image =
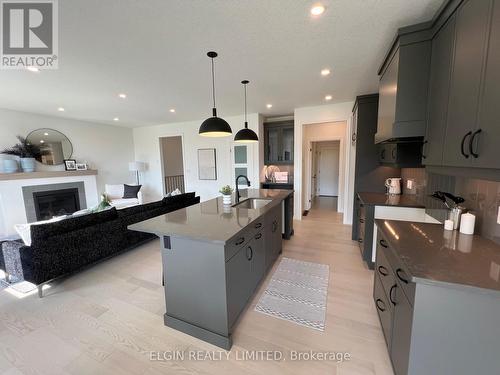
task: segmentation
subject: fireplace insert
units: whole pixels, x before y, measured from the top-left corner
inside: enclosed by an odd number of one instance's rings
[[[79,192],[77,188],[68,188],[70,189],[52,190],[53,191],[34,192],[33,195],[37,221],[50,219],[56,216],[68,215],[80,210]]]

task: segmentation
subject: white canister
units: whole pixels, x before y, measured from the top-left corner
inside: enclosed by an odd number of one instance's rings
[[[466,213],[461,215],[460,232],[460,233],[465,234],[471,235],[474,234],[475,219],[475,215],[474,215],[470,213]]]
[[[445,219],[444,225],[444,229],[450,231],[454,230],[454,221],[452,220],[447,219],[446,221]]]

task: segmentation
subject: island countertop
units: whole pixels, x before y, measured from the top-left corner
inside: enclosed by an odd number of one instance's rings
[[[235,192],[232,196],[232,205],[224,205],[221,197],[216,198],[188,207],[149,219],[129,226],[128,229],[155,234],[159,236],[174,236],[218,243],[225,243],[243,229],[288,197],[294,191],[290,190],[266,189],[246,189],[240,191],[240,202],[248,198],[254,198],[271,199],[272,201],[263,207],[255,209],[249,209],[238,207],[232,207],[235,203]]]
[[[411,276],[413,281],[417,283],[438,284],[442,286],[466,288],[470,287],[479,288],[486,292],[500,295],[500,246],[493,242],[480,236],[462,234],[457,231],[445,231],[441,224],[419,223],[377,219],[376,223],[396,255],[402,262]]]

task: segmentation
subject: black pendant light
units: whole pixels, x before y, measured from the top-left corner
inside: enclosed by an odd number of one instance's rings
[[[247,92],[246,87],[249,82],[248,80],[244,80],[241,82],[244,86],[245,117],[245,121],[244,123],[245,127],[237,132],[234,139],[235,142],[243,143],[252,142],[258,142],[258,137],[256,133],[252,130],[248,128],[247,115]]]
[[[205,120],[201,125],[199,129],[199,135],[209,137],[222,137],[231,135],[232,131],[230,126],[224,119],[217,117],[215,97],[215,83],[214,62],[214,58],[217,57],[217,53],[212,51],[207,53],[207,56],[211,59],[212,73],[212,83],[213,105],[213,116]]]

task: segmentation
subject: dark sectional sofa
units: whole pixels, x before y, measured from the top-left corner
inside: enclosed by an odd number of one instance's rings
[[[160,201],[145,204],[117,210],[114,208],[96,213],[73,217],[57,222],[31,226],[32,246],[25,246],[23,242],[9,241],[1,243],[0,262],[0,268],[7,273],[12,280],[25,280],[37,285],[40,298],[43,284],[58,277],[71,274],[87,266],[137,246],[157,237],[151,234],[128,230],[126,226],[157,216],[199,203],[201,199],[192,192],[171,197],[167,197]]]

